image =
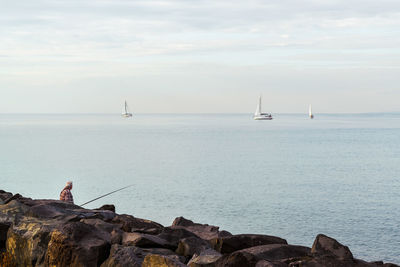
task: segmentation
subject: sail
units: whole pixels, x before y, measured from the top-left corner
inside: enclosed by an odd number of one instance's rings
[[[129,112],[128,106],[126,100],[125,102],[125,114],[128,114]]]
[[[255,116],[259,116],[261,113],[261,96],[259,97],[259,101],[257,107],[257,108],[254,114]]]
[[[309,108],[309,116],[312,117],[313,116],[312,111],[312,107],[310,103]]]

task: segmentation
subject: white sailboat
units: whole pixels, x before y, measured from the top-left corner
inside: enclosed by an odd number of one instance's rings
[[[271,120],[273,119],[271,114],[267,113],[262,113],[261,109],[262,103],[262,98],[260,95],[256,111],[255,112],[253,118],[255,120]]]
[[[132,113],[129,112],[129,110],[126,100],[125,103],[125,107],[124,105],[125,111],[126,112],[122,113],[123,118],[124,117],[132,117]]]
[[[312,118],[313,120],[314,116],[312,112],[312,107],[310,103],[309,108],[309,116],[311,120]]]

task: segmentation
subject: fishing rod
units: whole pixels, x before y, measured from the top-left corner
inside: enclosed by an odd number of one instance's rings
[[[81,205],[79,206],[83,206],[94,201],[109,195],[122,190],[127,188],[133,186],[133,184],[126,186],[122,188],[118,189],[103,195],[89,201],[84,203]]]

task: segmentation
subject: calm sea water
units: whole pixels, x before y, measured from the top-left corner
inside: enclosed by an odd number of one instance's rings
[[[302,114],[277,114],[274,121],[253,121],[250,114],[218,115],[139,115],[127,120],[117,115],[0,115],[0,188],[34,198],[57,198],[66,181],[71,179],[74,183],[73,193],[76,203],[80,204],[101,195],[129,184],[134,186],[92,203],[86,207],[93,208],[109,203],[115,203],[118,213],[126,213],[170,225],[175,217],[182,216],[198,222],[216,225],[233,233],[256,233],[276,235],[287,239],[289,243],[310,246],[317,234],[324,233],[349,246],[355,256],[367,260],[383,260],[400,264],[400,114],[317,115],[313,121]]]

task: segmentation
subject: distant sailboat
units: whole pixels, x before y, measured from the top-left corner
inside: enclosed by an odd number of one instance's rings
[[[312,118],[313,120],[314,116],[312,112],[312,107],[310,103],[309,108],[309,116],[311,120]]]
[[[125,107],[124,105],[125,111],[125,113],[122,113],[122,116],[125,117],[132,117],[132,113],[129,112],[128,106],[126,100],[125,103]]]
[[[256,111],[254,114],[253,119],[256,120],[271,120],[273,119],[271,114],[267,113],[262,113],[261,109],[262,103],[262,98],[260,95]]]

